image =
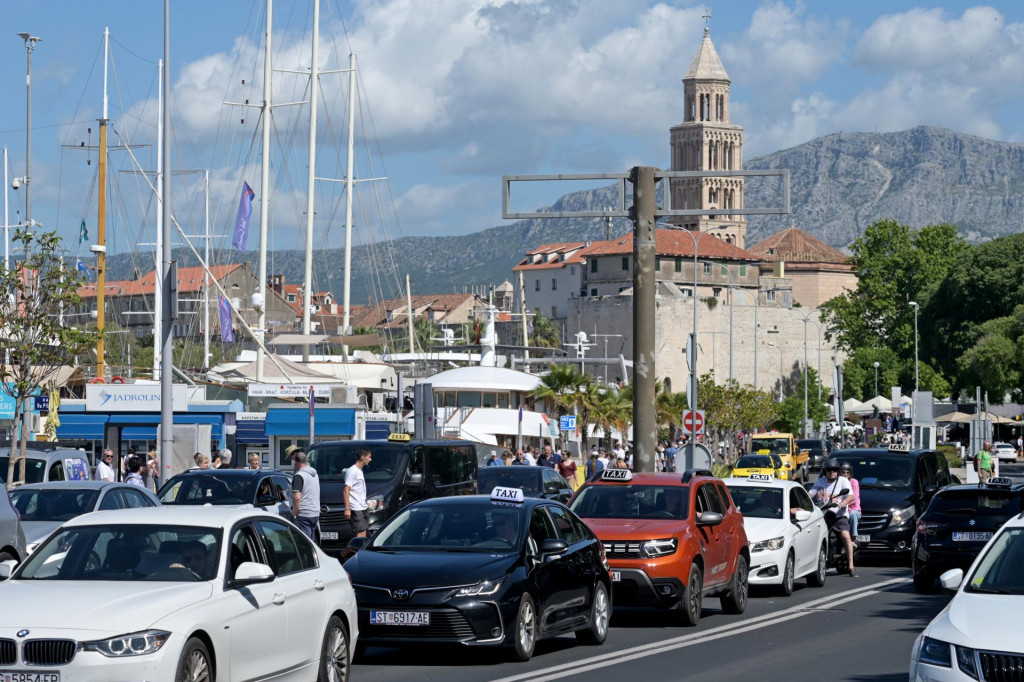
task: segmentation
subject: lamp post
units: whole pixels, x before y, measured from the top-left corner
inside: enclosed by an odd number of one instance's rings
[[[874,372],[874,396],[877,397],[878,395],[878,371],[880,364],[878,361],[873,362]]]
[[[31,78],[32,56],[36,43],[42,40],[40,37],[34,36],[26,32],[17,34],[23,39],[27,52],[27,68],[26,83],[27,95],[26,118],[27,123],[26,130],[26,171],[23,180],[25,187],[25,224],[30,233],[33,225],[31,217],[31,182],[32,178],[31,165],[32,153],[31,149],[32,137],[32,115]]]
[[[784,380],[783,359],[782,348],[773,343],[769,343],[768,346],[772,348],[776,348],[779,352],[779,369],[780,373],[779,396],[778,401],[780,404],[783,400],[783,386]]]
[[[910,301],[909,305],[913,307],[914,311],[914,355],[915,377],[915,395],[919,389],[919,375],[918,352],[918,316],[919,304],[915,301]]]

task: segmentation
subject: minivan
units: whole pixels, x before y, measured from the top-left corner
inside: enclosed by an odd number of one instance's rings
[[[36,483],[71,480],[92,480],[91,468],[84,452],[76,449],[56,447],[52,446],[46,449],[28,449],[26,453],[25,468],[25,483]],[[0,483],[6,483],[11,447],[0,448]],[[16,464],[14,476],[19,477],[20,466]],[[15,458],[18,454],[18,445],[14,446]]]
[[[476,448],[474,442],[459,440],[412,440],[407,434],[393,434],[386,440],[354,440],[318,442],[307,449],[309,465],[316,469],[320,483],[321,512],[320,517],[321,548],[330,553],[339,553],[346,549],[352,534],[344,512],[344,479],[346,470],[355,462],[357,449],[365,447],[372,452],[372,460],[363,470],[367,491],[369,534],[375,532],[386,520],[410,503],[429,498],[476,494],[478,464]]]

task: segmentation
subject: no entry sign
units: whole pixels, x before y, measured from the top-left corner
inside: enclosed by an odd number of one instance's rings
[[[691,436],[704,434],[705,420],[705,415],[704,411],[696,410],[684,410],[682,416],[682,429],[683,433]]]

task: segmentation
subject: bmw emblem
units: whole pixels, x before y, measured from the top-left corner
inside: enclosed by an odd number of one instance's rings
[[[21,629],[23,630],[19,630],[16,634],[19,638],[23,638],[30,634],[30,631],[26,629]]]
[[[393,590],[391,594],[393,599],[400,601],[406,601],[410,596],[410,592],[405,589],[396,589],[398,590]]]

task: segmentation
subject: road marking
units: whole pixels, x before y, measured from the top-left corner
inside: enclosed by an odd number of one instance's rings
[[[691,634],[625,649],[543,669],[497,679],[493,682],[544,682],[572,676],[610,665],[661,654],[674,650],[759,629],[816,613],[813,607],[828,605],[835,606],[890,590],[910,582],[909,578],[896,578],[823,597],[777,612]]]

